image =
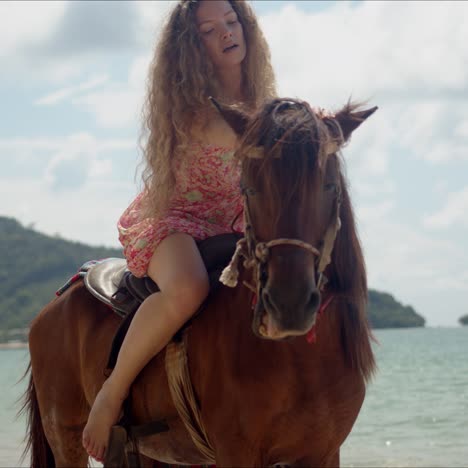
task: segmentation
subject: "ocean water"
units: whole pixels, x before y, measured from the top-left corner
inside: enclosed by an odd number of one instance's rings
[[[355,427],[342,448],[341,455],[341,466],[358,467],[468,467],[468,327],[462,328],[379,330],[374,333],[380,344],[375,346],[379,370],[373,382],[369,385],[366,399]],[[17,383],[28,365],[28,350],[0,350],[0,467],[19,466],[19,458],[22,451],[25,426],[24,418],[15,421],[16,408],[15,402],[24,390],[26,382]]]
[[[461,328],[426,328],[377,331],[376,336],[380,344],[375,349],[379,370],[368,391],[362,410],[351,434],[343,445],[342,456],[343,464],[348,466],[391,467],[468,467],[468,327]]]

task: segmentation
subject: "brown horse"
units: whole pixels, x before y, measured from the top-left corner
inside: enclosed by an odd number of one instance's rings
[[[367,292],[365,268],[339,152],[352,133],[375,109],[363,111],[349,104],[333,116],[315,111],[306,103],[296,100],[276,99],[269,102],[252,118],[231,108],[219,106],[221,112],[241,138],[236,155],[242,166],[242,188],[245,198],[246,240],[239,244],[239,251],[246,259],[240,267],[239,284],[234,288],[221,287],[211,298],[204,311],[194,319],[188,333],[188,357],[190,373],[204,426],[218,466],[265,466],[279,464],[294,466],[338,466],[340,446],[349,434],[358,415],[365,395],[365,385],[375,367],[365,309]],[[104,380],[103,372],[113,337],[121,320],[88,292],[81,281],[44,308],[32,323],[30,334],[31,372],[27,401],[32,466],[87,466],[87,455],[81,444],[81,435],[94,399]],[[165,419],[171,428],[168,432],[143,438],[139,443],[141,452],[151,459],[167,463],[204,464],[210,462],[197,449],[177,412],[169,392],[163,352],[156,356],[142,371],[131,389],[132,412],[136,423]]]

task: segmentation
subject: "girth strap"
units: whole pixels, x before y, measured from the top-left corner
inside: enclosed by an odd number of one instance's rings
[[[187,329],[184,329],[181,341],[171,341],[166,348],[166,371],[170,390],[173,401],[180,416],[194,443],[198,449],[206,458],[208,463],[215,464],[215,453],[213,448],[209,441],[196,400],[189,372],[187,356]]]

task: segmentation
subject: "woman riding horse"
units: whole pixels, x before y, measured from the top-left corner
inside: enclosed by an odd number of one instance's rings
[[[288,99],[275,99],[265,104],[253,118],[231,107],[219,106],[222,115],[238,134],[241,141],[234,156],[241,165],[241,182],[245,211],[245,238],[239,242],[237,252],[224,276],[226,282],[234,284],[236,266],[239,272],[237,287],[220,289],[212,295],[203,312],[194,319],[187,333],[187,350],[190,376],[206,434],[219,466],[264,466],[278,464],[297,466],[338,466],[340,446],[351,430],[363,402],[366,382],[372,374],[375,366],[365,308],[367,296],[365,268],[339,152],[352,133],[375,109],[361,111],[349,104],[334,115],[315,111],[306,103]],[[81,283],[77,283],[43,309],[32,325],[30,339],[32,372],[28,394],[32,466],[86,466],[87,454],[80,446],[80,435],[88,416],[90,407],[104,379],[103,372],[111,342],[119,323],[119,318],[93,297]],[[149,458],[169,463],[204,464],[213,462],[198,450],[171,399],[164,362],[164,353],[159,353],[141,372],[132,386],[130,397],[135,424],[165,419],[171,428],[168,432],[142,438],[139,442],[140,451]]]

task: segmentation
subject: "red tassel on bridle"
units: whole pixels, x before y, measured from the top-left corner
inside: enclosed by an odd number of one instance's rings
[[[317,314],[317,317],[316,322],[311,329],[306,335],[306,339],[309,344],[315,344],[317,340],[316,330],[317,322],[322,314],[323,314],[333,298],[333,296],[331,296],[323,303],[322,303]]]

